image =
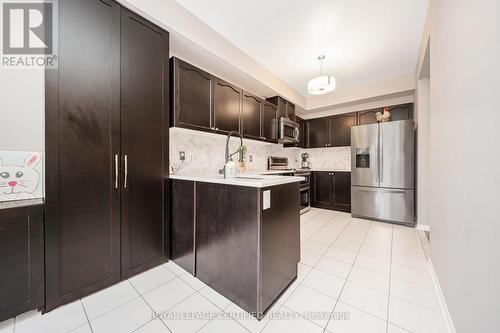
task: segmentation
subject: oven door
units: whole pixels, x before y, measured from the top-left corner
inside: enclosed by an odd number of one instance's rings
[[[300,212],[301,214],[309,210],[310,208],[310,187],[303,187],[301,188],[300,189]]]

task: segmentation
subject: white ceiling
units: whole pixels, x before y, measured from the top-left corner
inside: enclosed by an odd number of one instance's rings
[[[324,72],[333,72],[337,80],[338,89],[345,88],[414,72],[416,65],[421,36],[428,4],[428,0],[254,0],[245,1],[224,0],[175,0],[181,5],[305,96],[307,81],[319,73],[319,64],[316,59],[319,54],[325,54]]]

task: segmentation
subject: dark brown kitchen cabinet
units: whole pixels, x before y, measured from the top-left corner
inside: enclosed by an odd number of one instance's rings
[[[218,78],[216,78],[214,82],[213,99],[213,126],[216,132],[226,134],[232,131],[240,132],[240,120],[243,94],[240,88]]]
[[[406,104],[396,105],[388,107],[391,114],[391,121],[406,120],[413,118],[413,103],[408,103]],[[383,113],[383,107],[367,110],[357,112],[357,125],[364,125],[377,123],[376,116],[377,112]]]
[[[286,113],[288,119],[296,121],[295,105],[289,102],[287,102],[286,109],[287,110]]]
[[[326,171],[312,172],[311,193],[311,206],[319,208],[330,209],[347,212],[350,212],[351,206],[351,197],[350,193],[351,187],[351,177],[350,172],[337,171],[333,172]]]
[[[262,128],[263,120],[263,106],[264,100],[254,95],[247,92],[243,92],[242,117],[242,133],[245,138],[259,140],[263,139],[264,135]]]
[[[310,148],[338,147],[345,146],[350,146],[350,128],[356,124],[356,113],[349,113],[328,117],[311,119],[307,121],[307,147]]]
[[[212,94],[214,77],[200,69],[177,58],[172,57],[170,61],[170,66],[172,74],[171,79],[171,86],[172,118],[171,125],[174,126],[206,131],[212,131],[212,117],[213,111]]]
[[[373,109],[361,111],[357,112],[357,125],[364,125],[377,123],[376,116],[374,115],[378,112],[382,112],[384,108],[375,108],[377,109]]]
[[[266,99],[269,101],[274,104],[277,105],[278,109],[278,118],[284,117],[289,119],[295,121],[295,105],[280,96],[274,96]]]
[[[348,113],[334,116],[329,118],[328,125],[328,146],[334,147],[351,146],[351,127],[356,125],[356,113]]]
[[[297,277],[297,264],[300,259],[300,220],[299,183],[293,183],[261,188],[172,179],[172,259],[199,279],[246,311],[260,319],[275,301]],[[263,202],[267,195],[270,206],[266,208]]]
[[[328,143],[328,118],[318,118],[312,119],[307,121],[308,125],[307,126],[307,134],[308,148],[318,148],[327,147]]]
[[[350,212],[351,208],[351,172],[343,172],[337,171],[333,173],[333,193],[334,191],[333,198],[332,208],[339,211]]]
[[[312,182],[311,186],[313,190],[312,192],[311,205],[314,207],[331,209],[333,200],[333,190],[332,177],[331,172],[316,172],[316,171],[312,173]]]
[[[404,104],[392,106],[389,107],[389,111],[391,114],[391,121],[405,120],[412,119],[413,119],[413,103],[406,103],[408,104]]]
[[[57,70],[46,70],[46,223],[45,232],[46,270],[46,311],[95,292],[165,260],[164,226],[163,205],[165,192],[163,186],[168,164],[168,33],[150,23],[110,0],[68,0],[59,3],[59,65]],[[82,52],[81,40],[85,40],[85,52]]]
[[[170,183],[171,192],[171,219],[171,253],[170,258],[178,265],[195,276],[195,213],[196,207],[195,203],[196,183],[191,181],[179,180],[172,179]]]
[[[264,101],[263,105],[262,116],[262,130],[263,140],[269,142],[273,143],[277,143],[278,135],[278,127],[277,110],[277,106],[268,101]]]
[[[164,219],[164,176],[168,174],[168,102],[168,60],[169,54],[168,33],[128,10],[122,10],[121,29],[121,152],[123,156],[124,170],[123,190],[121,197],[121,248],[122,278],[129,277],[159,264],[165,260],[164,235],[165,224]]]
[[[33,310],[42,307],[44,303],[44,240],[43,203],[41,199],[0,203],[0,265],[1,269],[0,280],[0,322],[29,310]]]

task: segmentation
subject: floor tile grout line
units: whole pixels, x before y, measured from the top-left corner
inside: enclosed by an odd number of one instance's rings
[[[89,326],[92,333],[94,333],[94,331],[90,322],[90,320],[87,313],[86,309],[81,298],[80,297],[79,301],[81,305],[87,320],[87,322]]]
[[[389,284],[388,293],[389,293],[387,305],[386,325],[386,333],[388,333],[389,325],[390,305],[391,293],[392,273],[392,258],[393,254],[394,238],[394,227],[392,227],[391,247],[391,251],[389,275]]]
[[[212,301],[207,297],[201,293],[200,292],[202,289],[209,288],[215,291],[216,292],[218,292],[211,288],[207,284],[206,287],[204,287],[196,291],[200,296],[204,298],[220,310],[225,314],[227,314],[230,318],[247,331],[251,333],[250,331],[235,319],[228,313],[225,311],[231,304],[232,303],[236,304],[234,303],[228,299],[231,303],[225,307],[223,308],[220,307]],[[215,320],[215,318],[213,318],[206,323],[200,328],[196,331],[194,333],[198,332],[206,326],[211,322]],[[197,278],[195,277],[193,276],[193,278]]]
[[[334,306],[333,310],[331,311],[329,319],[328,319],[323,331],[325,333],[333,315],[334,315],[336,307],[340,301],[340,299],[345,288],[347,284],[351,273],[360,251],[363,244],[365,240],[369,230],[371,227],[372,223],[370,222],[368,229],[367,229],[363,240],[358,250],[353,264],[352,265],[347,277],[345,280],[338,297],[337,301]],[[352,221],[352,217],[351,220],[348,224],[349,225]],[[347,229],[347,224],[346,227]]]
[[[134,289],[139,293],[140,297],[147,305],[151,310],[155,315],[157,312],[149,303],[145,298],[130,281],[130,280],[127,279],[127,280]],[[173,332],[170,329],[163,320],[163,319],[160,318],[160,320],[165,327],[166,327],[169,332]],[[138,330],[138,329],[151,322],[155,319],[153,318],[146,323],[135,330],[134,331],[134,332]],[[180,302],[175,305],[173,306],[175,306],[180,303]],[[171,308],[173,308],[172,306]]]
[[[313,266],[305,265],[311,268],[298,284],[298,285],[288,297],[281,304],[282,307],[286,307],[288,309],[285,305],[286,302],[291,298],[298,288],[299,286],[303,285],[318,292],[320,291],[318,291],[302,283],[312,271],[314,269],[316,269],[316,266],[321,259],[323,258],[325,253],[332,247],[334,243],[345,230],[350,223],[352,219],[351,217],[348,223],[347,223],[339,234],[334,240],[332,244],[328,246],[327,250],[323,253]],[[335,219],[335,218],[340,215],[338,213],[335,217],[331,219],[331,221]],[[331,296],[324,294],[320,292],[320,293],[327,296],[331,298]],[[326,274],[334,276],[334,275],[325,272]],[[336,276],[334,277],[341,278],[337,276]],[[351,268],[352,270],[352,265]]]

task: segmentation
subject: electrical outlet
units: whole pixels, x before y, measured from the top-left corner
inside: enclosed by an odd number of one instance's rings
[[[249,155],[249,162],[253,162],[253,155]]]
[[[184,151],[180,151],[179,154],[179,159],[182,161],[184,161],[186,157],[185,154],[185,152]]]

